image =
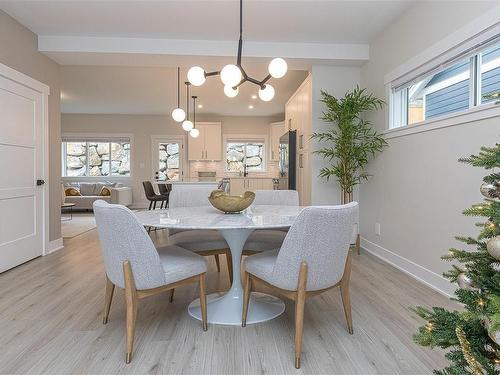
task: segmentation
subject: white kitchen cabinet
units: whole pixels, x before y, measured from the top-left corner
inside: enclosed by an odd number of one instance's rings
[[[285,132],[286,134],[285,127],[285,122],[274,122],[276,123],[271,123],[270,128],[270,160],[275,161],[279,160],[279,148],[280,138]]]
[[[188,137],[188,156],[189,160],[222,160],[222,138],[221,123],[217,122],[218,123],[197,123],[196,127],[200,132],[198,138]]]
[[[250,178],[230,178],[230,195],[242,195],[245,191],[268,190],[273,190],[273,178],[254,178],[248,177]]]
[[[297,131],[296,168],[296,188],[299,194],[300,204],[305,205],[310,204],[311,198],[311,158],[310,156],[313,151],[310,145],[310,139],[312,132],[312,90],[311,77],[308,76],[288,101],[285,108],[285,125],[288,129]]]

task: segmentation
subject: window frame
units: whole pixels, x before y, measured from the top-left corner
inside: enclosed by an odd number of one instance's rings
[[[133,176],[133,170],[134,140],[132,134],[110,134],[88,133],[65,133],[61,135],[61,179],[68,181],[91,180],[100,180],[104,179],[109,180],[122,180],[131,179]],[[93,176],[66,176],[66,142],[85,142],[108,143],[109,147],[110,157],[109,164],[110,162],[109,175]],[[129,155],[130,171],[129,175],[111,175],[111,143],[121,143],[129,141],[130,146]],[[90,170],[89,167],[88,146],[87,144],[86,151],[86,168],[87,174]]]
[[[228,174],[237,176],[240,173],[238,172],[228,170],[227,155],[227,144],[230,143],[263,143],[262,166],[263,166],[262,170],[258,171],[253,170],[248,172],[253,174],[258,175],[266,174],[268,170],[268,157],[267,152],[269,143],[268,141],[269,137],[267,135],[251,134],[224,134],[223,137],[223,152],[224,156],[223,160],[224,166],[224,172]],[[246,154],[245,157],[246,160]]]
[[[481,103],[481,54],[489,49],[500,45],[500,24],[495,23],[487,17],[479,17],[475,22],[481,31],[477,32],[468,27],[464,27],[420,53],[413,58],[402,64],[384,76],[384,82],[388,107],[385,118],[385,129],[384,134],[389,138],[431,130],[435,128],[448,127],[452,121],[456,124],[479,120],[498,116],[499,108],[493,102]],[[398,90],[439,72],[468,57],[473,62],[469,65],[472,70],[469,81],[470,85],[469,108],[435,117],[409,125],[406,120],[407,116],[401,104],[401,99],[396,97]]]

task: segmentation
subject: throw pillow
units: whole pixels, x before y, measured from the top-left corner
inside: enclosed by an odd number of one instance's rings
[[[103,186],[99,194],[101,196],[110,196],[111,194],[111,189],[110,191],[109,187]]]
[[[77,188],[73,187],[69,187],[65,189],[65,195],[68,196],[81,196],[81,194],[79,190]]]

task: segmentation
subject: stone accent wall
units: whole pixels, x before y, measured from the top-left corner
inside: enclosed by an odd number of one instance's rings
[[[248,171],[259,171],[263,169],[263,151],[264,147],[260,144],[247,144],[245,149],[245,144],[235,143],[228,143],[227,147],[228,149],[227,155],[227,159],[228,171],[233,172],[238,172],[243,171],[245,158],[246,158],[246,162]]]
[[[160,181],[171,180],[179,180],[179,143],[168,143],[164,144],[159,144],[159,173],[158,177]]]
[[[66,176],[70,177],[91,176],[126,176],[130,175],[130,143],[120,142],[115,142],[111,143],[111,151],[109,142],[66,142]],[[87,157],[88,159],[88,172],[87,169]]]

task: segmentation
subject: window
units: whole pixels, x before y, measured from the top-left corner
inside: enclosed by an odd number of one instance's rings
[[[62,177],[88,177],[111,176],[130,176],[130,139],[100,139],[90,140],[78,139],[80,140],[67,139],[62,142],[62,159],[63,163]]]
[[[393,128],[420,123],[427,120],[455,113],[463,112],[468,109],[492,101],[483,97],[489,93],[500,91],[500,43],[497,43],[472,54],[456,58],[441,67],[434,69],[418,78],[392,89],[391,99],[392,115],[390,127]]]
[[[265,150],[265,142],[262,140],[230,140],[228,139],[226,143],[226,170],[230,172],[243,172],[246,164],[246,170],[249,172],[261,172],[265,171],[265,164],[264,160]]]

